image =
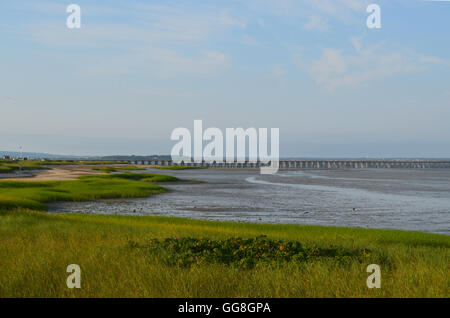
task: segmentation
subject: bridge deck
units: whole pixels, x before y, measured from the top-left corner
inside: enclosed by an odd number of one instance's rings
[[[446,161],[428,160],[356,160],[279,160],[279,168],[284,169],[356,169],[379,168],[396,168],[423,169],[450,168],[450,160]],[[258,168],[269,165],[271,163],[253,162],[203,162],[199,163],[193,162],[187,162],[175,163],[171,160],[126,160],[131,164],[143,165],[188,166],[219,168]]]

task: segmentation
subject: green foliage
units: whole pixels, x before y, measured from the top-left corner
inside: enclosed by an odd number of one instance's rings
[[[157,252],[163,261],[169,265],[174,265],[186,267],[208,263],[213,263],[229,265],[250,269],[262,263],[282,266],[290,262],[298,263],[308,261],[314,258],[330,258],[339,261],[358,260],[362,260],[371,254],[369,250],[352,249],[348,249],[337,246],[320,247],[312,245],[306,247],[297,241],[275,240],[267,238],[267,236],[263,235],[255,238],[251,238],[245,239],[240,237],[223,240],[213,240],[205,238],[167,238],[163,240],[159,240],[156,238],[149,240],[147,244],[140,245],[136,242],[130,241],[128,246],[133,247],[147,248],[152,252]]]
[[[206,221],[188,219],[148,216],[139,217],[133,216],[70,214],[51,214],[27,210],[0,210],[0,297],[262,297],[448,297],[450,248],[450,236],[415,232],[310,226],[256,224]],[[167,263],[165,256],[174,255],[173,250],[165,252],[161,249],[150,250],[148,238],[153,237],[163,243],[167,237],[192,238],[206,243],[205,238],[226,251],[225,244],[219,242],[253,239],[252,252],[262,250],[255,238],[267,234],[268,245],[283,241],[283,246],[292,241],[291,253],[296,250],[295,242],[301,242],[301,247],[309,252],[318,249],[324,251],[321,255],[295,261],[295,254],[289,262],[259,261],[253,266],[242,265],[213,260],[187,266],[174,266]],[[82,289],[68,289],[65,282],[67,278],[66,266],[75,263],[82,267]],[[367,274],[366,269],[369,264],[381,264],[381,289],[368,289],[366,285]],[[277,255],[274,248],[272,255]]]
[[[99,165],[116,164],[120,164],[121,162],[108,161],[76,160],[46,160],[42,161],[34,160],[0,160],[0,173],[9,173],[13,172],[17,170],[39,170],[46,169],[52,165]],[[132,170],[138,170],[137,168]]]
[[[122,180],[122,179],[139,181],[150,182],[172,182],[180,180],[175,177],[171,176],[155,174],[151,173],[138,173],[124,172],[126,173],[94,176],[83,176],[79,178],[82,180],[96,179],[117,180]]]
[[[43,161],[35,161],[38,163],[44,165],[103,165],[118,164],[122,164],[127,162],[106,161],[96,160],[45,160]]]
[[[45,169],[47,168],[43,166],[41,162],[35,161],[22,160],[18,161],[10,160],[0,160],[0,173],[9,173],[13,172],[17,170],[40,170]]]
[[[110,167],[103,167],[101,168],[93,168],[90,170],[96,171],[100,171],[106,173],[117,172],[116,168]]]
[[[150,167],[153,167],[151,168],[166,170],[180,170],[197,169],[205,169],[208,167],[198,166],[174,166],[176,165],[168,166],[159,165],[155,165]]]
[[[126,166],[124,167],[115,167],[116,170],[122,170],[120,171],[126,170],[130,170],[139,171],[146,170],[146,168],[134,166]]]
[[[90,170],[97,171],[101,171],[105,173],[108,173],[120,171],[137,171],[146,170],[145,168],[134,166],[129,166],[119,167],[115,166],[113,167],[109,167],[93,168]]]
[[[30,209],[41,210],[47,209],[45,203],[53,201],[85,201],[98,199],[144,197],[153,194],[162,193],[166,191],[165,189],[152,183],[157,182],[171,182],[179,180],[175,177],[146,173],[124,173],[122,174],[95,175],[78,177],[78,180],[68,181],[43,181],[39,182],[33,181],[29,182],[8,180],[0,181],[0,209],[26,208]]]

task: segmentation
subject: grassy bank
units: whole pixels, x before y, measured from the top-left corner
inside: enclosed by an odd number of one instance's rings
[[[19,170],[39,170],[48,169],[48,167],[54,165],[58,166],[63,165],[101,165],[116,164],[120,164],[120,162],[108,161],[93,161],[85,160],[87,161],[79,160],[44,160],[40,161],[36,160],[0,160],[0,173],[10,173]]]
[[[46,203],[53,201],[83,201],[107,198],[124,198],[143,197],[164,192],[167,190],[155,184],[155,182],[167,182],[178,181],[176,177],[146,173],[122,173],[120,174],[113,174],[84,176],[72,181],[18,181],[8,180],[0,181],[0,210],[23,208],[39,210],[46,210]]]
[[[207,169],[207,167],[201,166],[185,166],[181,165],[175,166],[176,165],[171,166],[153,165],[150,167],[152,168],[164,170],[180,170],[199,169]]]
[[[51,166],[78,165],[91,165],[95,166],[104,165],[114,165],[105,167],[93,168],[92,170],[107,172],[114,172],[132,170],[146,170],[146,168],[135,166],[117,166],[117,164],[125,164],[125,162],[104,161],[78,160],[44,160],[40,161],[36,160],[0,160],[0,173],[11,173],[18,170],[42,170],[47,169]],[[151,168],[166,170],[174,170],[197,169],[204,169],[207,167],[181,166],[172,166],[152,165]]]
[[[414,232],[286,225],[268,225],[212,222],[174,218],[70,214],[50,214],[43,212],[46,203],[56,200],[89,200],[102,198],[146,196],[166,191],[153,182],[177,181],[172,177],[142,173],[124,173],[86,176],[74,181],[21,182],[15,181],[0,181],[0,297],[449,297],[450,237]],[[68,264],[78,264],[81,268],[81,289],[68,289],[66,284]],[[373,263],[381,266],[381,289],[368,289],[366,267]]]
[[[67,215],[51,215],[40,212],[22,211],[3,212],[0,218],[0,269],[0,297],[166,297],[439,297],[448,297],[449,276],[448,267],[450,242],[447,236],[409,232],[283,225],[264,225],[212,222],[159,217],[139,217],[71,214]],[[224,264],[220,262],[211,262],[182,266],[167,263],[160,253],[149,248],[149,241],[156,239],[206,238],[216,241],[239,237],[252,238],[265,234],[271,240],[289,240],[299,242],[307,248],[327,248],[331,246],[348,251],[366,251],[367,255],[361,254],[358,258],[313,257],[295,262],[278,263],[262,263],[252,268]],[[372,263],[380,264],[382,273],[382,289],[367,289],[366,284],[366,266]],[[67,289],[66,284],[66,266],[74,263],[80,265],[82,272],[82,289]],[[168,256],[173,256],[173,250],[167,250]]]
[[[4,160],[0,160],[0,173],[9,173],[13,172],[17,170],[39,170],[46,169],[46,168],[43,163],[36,161],[18,161]]]
[[[111,167],[112,166],[108,166],[106,167],[97,168],[93,168],[90,170],[96,171],[100,171],[106,173],[116,172],[123,171],[139,171],[146,170],[146,168],[139,167],[135,166],[131,166],[119,167],[115,166]]]

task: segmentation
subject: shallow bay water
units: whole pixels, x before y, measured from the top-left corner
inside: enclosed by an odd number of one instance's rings
[[[200,183],[182,183],[162,185],[172,191],[146,198],[132,199],[100,200],[93,202],[59,202],[51,204],[49,211],[55,213],[78,212],[100,214],[146,215],[162,215],[212,220],[286,224],[302,224],[372,228],[385,228],[411,230],[436,233],[450,234],[450,169],[432,169],[416,170],[412,169],[284,170],[275,175],[260,175],[258,170],[230,169],[157,170],[148,168],[148,172],[172,175],[182,179],[203,181]]]

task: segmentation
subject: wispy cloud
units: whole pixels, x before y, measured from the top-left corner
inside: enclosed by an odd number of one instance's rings
[[[121,15],[134,21],[131,23],[94,19],[75,32],[68,30],[60,20],[46,18],[40,21],[33,21],[26,31],[36,42],[55,45],[86,45],[95,46],[111,44],[115,46],[120,42],[151,43],[155,45],[184,44],[197,44],[205,41],[224,30],[235,28],[245,28],[245,22],[232,18],[228,10],[217,12],[213,10],[205,12],[187,12],[179,8],[156,6],[138,11],[129,9]],[[82,8],[84,18],[89,19],[90,6]],[[100,11],[97,7],[94,11]]]
[[[242,18],[235,18],[230,15],[231,9],[225,9],[220,12],[220,13],[218,21],[222,24],[225,25],[238,27],[244,29],[246,28],[247,24],[247,22]]]
[[[361,20],[361,16],[367,13],[365,11],[367,5],[372,2],[368,0],[305,0],[301,1],[295,0],[245,0],[244,2],[252,11],[261,12],[277,16],[288,17],[299,17],[304,30],[323,30],[327,28],[332,20],[343,22],[349,24],[357,23],[362,25]]]
[[[420,60],[421,62],[426,63],[437,64],[445,66],[450,66],[450,60],[436,57],[432,56],[422,56]]]
[[[58,19],[48,17],[31,21],[29,26],[16,32],[29,40],[65,52],[71,48],[80,48],[91,56],[102,55],[95,63],[85,63],[86,67],[78,70],[87,75],[125,74],[144,70],[153,75],[168,77],[187,74],[200,75],[210,74],[220,70],[229,65],[231,58],[228,54],[216,49],[208,49],[208,42],[214,40],[217,34],[222,34],[234,29],[246,29],[246,19],[236,17],[230,9],[219,9],[212,7],[207,7],[201,10],[196,10],[180,6],[158,5],[141,4],[130,4],[122,13],[117,7],[112,13],[110,8],[99,5],[86,5],[82,7],[83,19],[89,19],[92,15],[108,17],[111,12],[114,17],[113,21],[106,19],[92,19],[79,30],[70,30]],[[44,3],[42,7],[37,7],[31,4],[27,8],[33,12],[38,11],[53,15],[57,12],[65,12],[60,4],[54,3]],[[252,41],[251,37],[245,37],[246,43],[256,45],[256,41]],[[127,17],[121,23],[117,16]],[[74,53],[69,51],[66,58],[70,58]],[[131,18],[134,23],[127,23]]]
[[[328,23],[322,18],[316,15],[311,15],[306,23],[303,24],[303,29],[308,30],[324,30],[328,29]]]
[[[450,66],[450,61],[440,58],[435,57],[423,56],[411,50],[399,48],[390,48],[386,43],[381,43],[367,47],[363,46],[361,38],[351,38],[351,42],[355,50],[355,53],[346,53],[344,50],[335,48],[323,48],[320,57],[308,60],[303,56],[297,53],[294,57],[294,63],[301,69],[305,71],[314,79],[317,84],[322,85],[331,91],[341,87],[350,87],[411,72],[415,72],[424,71],[428,69],[430,63]]]
[[[246,34],[242,36],[242,38],[241,42],[246,45],[251,46],[255,46],[259,47],[263,45],[258,41],[252,37]]]
[[[84,76],[134,75],[145,74],[145,76],[153,76],[165,78],[169,78],[179,76],[208,76],[219,72],[228,66],[231,62],[231,58],[228,54],[217,51],[202,51],[190,56],[179,53],[178,51],[166,48],[157,48],[148,46],[144,47],[135,48],[120,56],[112,56],[100,61],[86,61],[83,68],[77,71]]]

